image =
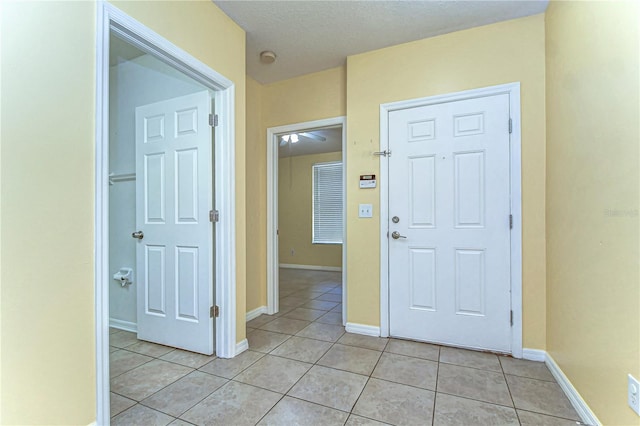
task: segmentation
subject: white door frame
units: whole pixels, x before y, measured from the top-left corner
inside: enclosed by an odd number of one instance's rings
[[[278,221],[278,145],[277,134],[301,132],[310,129],[342,125],[343,195],[343,233],[342,256],[342,314],[343,326],[347,319],[346,301],[347,294],[346,241],[346,134],[346,116],[331,118],[267,128],[267,258],[267,313],[271,315],[279,311],[279,289],[278,285],[279,271],[278,238],[277,239]]]
[[[510,237],[511,269],[511,308],[513,312],[513,319],[511,345],[511,354],[517,358],[522,358],[522,252],[521,147],[520,82],[506,84],[422,98],[388,103],[380,105],[380,151],[389,150],[388,121],[390,112],[398,110],[502,94],[508,94],[510,115],[512,122],[512,132],[510,136],[510,183],[511,213],[513,217],[513,226]],[[381,255],[380,260],[380,313],[381,323],[380,332],[382,337],[389,337],[389,270],[388,266],[389,242],[387,237],[389,216],[388,209],[389,174],[388,161],[381,156],[380,163],[380,203],[381,207],[380,236]]]
[[[98,424],[109,424],[110,415],[109,380],[109,271],[109,87],[109,38],[112,33],[194,79],[215,92],[215,109],[220,118],[219,124],[215,129],[215,195],[214,205],[220,212],[220,221],[216,224],[215,241],[215,302],[220,308],[221,316],[215,319],[216,337],[216,352],[219,357],[228,358],[236,355],[236,282],[235,235],[235,115],[235,86],[232,82],[106,1],[99,1],[97,5],[96,71],[95,162],[95,269],[94,273],[95,291],[96,379],[96,420]]]

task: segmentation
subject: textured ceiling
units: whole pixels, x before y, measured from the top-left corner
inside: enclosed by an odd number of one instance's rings
[[[233,1],[213,0],[217,5],[247,32],[246,66],[248,75],[264,84],[343,65],[347,56],[455,31],[544,12],[549,0],[457,1],[300,1]],[[265,50],[273,50],[277,55],[277,61],[270,65],[260,64],[259,53]]]

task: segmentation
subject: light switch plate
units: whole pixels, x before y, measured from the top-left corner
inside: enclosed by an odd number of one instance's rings
[[[359,204],[359,217],[362,218],[372,218],[373,216],[373,208],[372,204]]]

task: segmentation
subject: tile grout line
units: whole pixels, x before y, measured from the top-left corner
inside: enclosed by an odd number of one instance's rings
[[[303,401],[307,403],[314,403],[302,399],[291,396],[289,393],[308,373],[314,367],[312,366],[316,366],[318,361],[330,350],[332,349],[335,344],[335,342],[329,342],[332,344],[327,349],[311,366],[307,371],[299,377],[292,386],[287,389],[287,390],[277,402],[264,414],[256,424],[256,425],[273,410],[278,403],[283,400],[285,396],[287,396]],[[290,358],[280,357],[284,359],[288,359]],[[332,407],[327,407],[325,408],[329,408],[336,409]],[[294,336],[292,334],[291,336],[288,340],[292,337]],[[320,404],[316,404],[318,405],[325,406],[321,404]],[[269,353],[264,356],[271,354]],[[274,350],[278,348],[274,348],[273,350]],[[276,355],[271,355],[274,356],[278,356]],[[295,360],[298,361],[300,360]]]
[[[510,388],[502,362],[502,361],[499,357],[499,362],[502,372],[503,377],[508,390],[510,399],[513,405],[513,409],[515,413],[516,417],[517,420],[520,425],[522,425],[522,423],[518,414],[518,413],[515,402],[513,398],[512,392]]]
[[[293,398],[313,404],[312,402],[296,398],[288,394],[296,385],[317,363],[335,344],[337,342],[328,342],[323,340],[315,339],[310,338],[310,339],[327,343],[331,343],[331,344],[314,363],[304,363],[312,365],[291,387],[289,387],[285,393],[281,394],[282,396],[258,421],[256,424],[258,423],[272,411],[279,402],[283,400],[286,395]],[[289,336],[287,339],[275,347],[270,351],[266,353],[263,353],[263,357],[258,360],[240,372],[231,379],[229,380],[235,381],[234,379],[252,366],[267,355],[269,355],[283,359],[301,362],[305,362],[299,360],[288,358],[281,356],[272,354],[273,350],[274,351],[292,338],[292,337],[307,338],[295,335],[266,330],[258,328],[260,330],[280,334]],[[241,383],[246,385],[253,386],[273,392],[273,390],[264,388],[254,385],[242,382],[236,381],[237,383]],[[310,325],[316,321],[309,321],[309,324],[302,329],[297,332],[299,332],[303,330]],[[269,321],[263,325],[263,326],[268,324],[273,321]],[[282,317],[278,317],[273,319],[274,321],[279,318],[284,318]],[[341,338],[344,333],[345,332],[337,339]],[[336,409],[332,407],[325,407],[334,409]],[[322,406],[322,404],[316,404]]]
[[[339,343],[339,341],[347,332],[343,332],[335,341],[328,341],[295,335],[290,335],[289,339],[279,345],[266,354],[264,354],[286,359],[290,359],[283,356],[276,355],[272,353],[274,351],[292,337],[298,337],[304,339],[306,338],[331,344],[318,358],[304,374],[292,385],[278,402],[279,402],[286,396],[312,404],[343,412],[347,414],[347,418],[346,422],[353,412],[353,410],[373,373],[379,362],[388,344],[388,339],[381,351],[375,350],[375,351],[380,353],[374,366],[369,375],[365,375],[346,370],[342,370],[334,367],[330,367],[318,364],[319,361],[332,349],[337,345],[360,348],[358,349],[372,350],[372,349],[354,345],[350,345]],[[338,371],[361,375],[367,377],[367,381],[365,383],[356,400],[349,411],[340,410],[334,407],[330,407],[320,403],[308,401],[291,395],[289,393],[308,373],[314,366],[317,366],[327,368]],[[261,420],[272,411],[276,404],[261,418]],[[311,321],[311,324],[316,323],[320,317],[315,320]],[[302,361],[293,359],[291,360],[302,362]],[[270,330],[262,330],[266,332]],[[262,324],[267,325],[268,323]]]
[[[113,418],[121,414],[131,408],[135,407],[135,405],[139,405],[172,417],[174,421],[178,419],[185,413],[208,397],[230,381],[230,379],[211,374],[211,375],[228,381],[212,391],[203,398],[185,410],[178,416],[176,417],[171,414],[156,408],[144,404],[143,401],[153,396],[191,374],[197,371],[204,374],[210,374],[196,368],[177,363],[171,361],[165,360],[160,357],[150,356],[152,355],[139,354],[153,358],[152,359],[119,375],[114,377],[114,378],[143,366],[155,360],[158,360],[191,369],[192,371],[172,382],[139,401],[124,395],[118,394],[119,395],[136,402],[133,406],[112,417]],[[160,356],[163,356],[180,349],[175,347],[174,349]],[[130,350],[127,352],[140,354],[136,352]],[[211,363],[217,359],[217,355],[215,359],[210,361]],[[202,367],[209,363],[205,363]],[[128,346],[133,346],[134,344]]]
[[[562,417],[556,415],[544,413],[541,413],[529,410],[524,409],[516,409],[516,413],[518,410],[520,411],[524,411],[528,413],[546,416],[548,417],[552,417],[556,419],[564,420],[574,422],[582,422],[582,420],[579,420]],[[591,426],[593,425],[589,425],[582,423],[576,423],[578,425]]]
[[[441,361],[440,361],[442,353],[441,348],[442,347],[439,347],[438,352],[438,359],[436,371],[436,376],[434,390],[434,400],[432,412],[432,426],[434,426],[435,422],[436,408],[436,403],[438,395],[438,385],[439,373],[440,365]]]
[[[380,362],[381,358],[384,353],[384,349],[383,351],[381,351],[379,356],[373,368],[367,378],[367,380],[355,401],[350,410],[349,415],[350,416],[351,414],[358,415],[358,414],[353,413],[353,411],[360,399],[365,389],[369,383],[375,370]],[[385,349],[388,344],[388,340],[386,346],[385,344]]]

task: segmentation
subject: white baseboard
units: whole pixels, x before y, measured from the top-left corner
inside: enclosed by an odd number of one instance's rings
[[[589,424],[587,425],[601,426],[602,424],[566,376],[551,356],[545,352],[545,363],[576,411],[584,423]]]
[[[289,264],[279,264],[279,268],[300,269],[311,270],[330,271],[341,272],[343,268],[339,267],[311,265]]]
[[[247,350],[248,350],[249,346],[248,344],[248,340],[246,338],[241,341],[236,343],[236,348],[234,357],[235,356],[236,356]]]
[[[109,321],[109,327],[114,328],[126,331],[137,333],[137,323],[110,318]]]
[[[361,324],[347,322],[345,328],[346,332],[352,333],[370,336],[379,337],[380,335],[380,327],[373,326]]]
[[[544,350],[533,349],[523,348],[522,358],[526,360],[541,362],[545,362],[547,354]]]
[[[267,307],[265,306],[261,306],[257,308],[246,313],[246,320],[247,322],[252,320],[258,317],[263,314],[267,314]]]

